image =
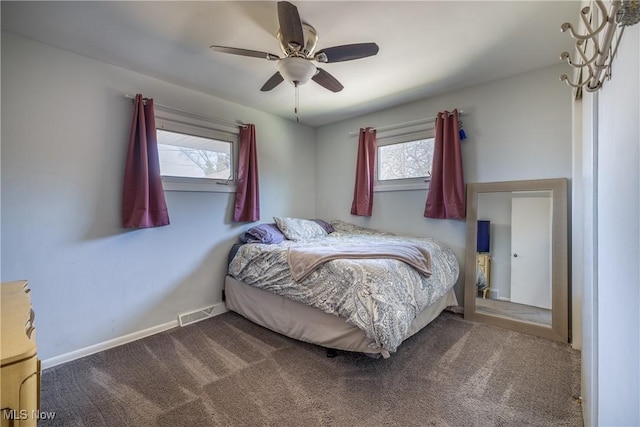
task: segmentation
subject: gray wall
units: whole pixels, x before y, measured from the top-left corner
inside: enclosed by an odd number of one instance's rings
[[[456,108],[465,110],[461,118],[468,138],[462,142],[465,182],[480,182],[571,177],[571,102],[570,93],[558,77],[567,70],[565,65],[558,65],[491,83],[485,84],[318,128],[316,135],[316,215],[325,218],[337,218],[363,225],[395,232],[435,237],[453,248],[461,262],[461,274],[464,270],[465,224],[463,221],[425,219],[423,215],[427,192],[423,190],[375,193],[372,218],[355,217],[349,214],[353,193],[354,171],[358,140],[348,134],[366,126],[378,127],[430,117],[440,111]],[[459,303],[463,302],[463,279],[462,273],[455,288]]]
[[[166,192],[171,226],[125,232],[120,225],[121,187],[132,113],[132,102],[123,95],[141,93],[159,103],[217,118],[256,124],[263,223],[275,216],[314,216],[314,130],[287,120],[18,37],[2,33],[2,281],[29,279],[36,316],[38,355],[44,360],[175,320],[179,314],[221,301],[228,249],[247,224],[232,224],[233,193]]]
[[[595,322],[597,355],[594,366],[588,367],[590,375],[597,375],[597,425],[640,425],[640,307],[640,80],[640,25],[626,30],[613,65],[612,79],[605,82],[597,98],[597,228],[597,271],[595,301],[597,307],[590,321]]]

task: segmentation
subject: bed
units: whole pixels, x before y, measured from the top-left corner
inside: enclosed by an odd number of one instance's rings
[[[400,344],[436,318],[445,308],[458,305],[453,288],[459,274],[459,264],[452,250],[433,239],[397,235],[361,227],[341,221],[330,222],[290,218],[274,218],[276,224],[264,224],[252,229],[262,229],[255,239],[243,239],[246,243],[234,246],[229,258],[228,274],[225,280],[225,302],[229,309],[260,325],[289,337],[331,349],[351,351],[386,357],[397,350]],[[304,268],[300,268],[300,258],[303,262]]]

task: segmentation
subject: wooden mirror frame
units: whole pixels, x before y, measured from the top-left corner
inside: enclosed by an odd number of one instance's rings
[[[565,342],[569,341],[568,268],[568,220],[567,197],[567,179],[563,178],[552,179],[479,183],[467,183],[467,198],[465,268],[464,318],[550,339]],[[552,214],[551,258],[552,262],[552,319],[550,327],[544,326],[499,316],[476,312],[476,299],[477,295],[476,276],[478,194],[483,193],[526,191],[542,191],[548,190],[552,192],[553,201]]]

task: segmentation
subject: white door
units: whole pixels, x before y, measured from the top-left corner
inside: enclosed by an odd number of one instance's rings
[[[552,203],[551,192],[533,192],[529,194],[523,192],[514,194],[512,201],[511,260],[511,302],[551,309],[551,219]]]

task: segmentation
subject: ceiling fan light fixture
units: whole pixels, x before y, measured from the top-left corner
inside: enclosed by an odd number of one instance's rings
[[[315,65],[305,59],[298,57],[288,57],[280,60],[277,65],[278,70],[284,79],[288,82],[295,85],[302,85],[309,81],[317,71]]]
[[[277,55],[265,52],[239,48],[215,45],[209,46],[216,52],[231,54],[277,61],[277,70],[259,90],[263,92],[271,91],[285,80],[297,88],[311,80],[326,89],[335,93],[345,88],[337,79],[324,69],[316,67],[312,62],[325,63],[351,61],[376,55],[379,50],[378,44],[371,42],[350,44],[328,47],[315,54],[318,38],[318,34],[314,27],[302,21],[296,6],[286,0],[281,0],[276,3],[279,28],[276,37],[285,56],[281,58]],[[627,0],[635,2],[640,0]]]

